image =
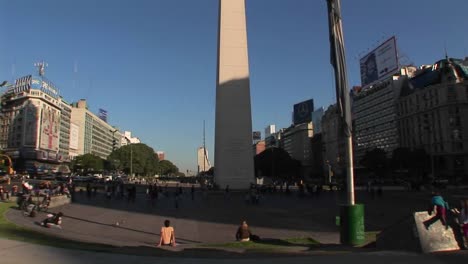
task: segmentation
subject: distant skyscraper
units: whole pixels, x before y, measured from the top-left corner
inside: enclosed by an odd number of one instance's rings
[[[314,134],[318,134],[321,133],[321,124],[322,118],[325,112],[324,107],[321,107],[312,112],[312,119]]]
[[[231,189],[247,189],[255,181],[254,170],[254,163],[252,149],[252,123],[250,93],[250,88],[246,24],[245,0],[219,0],[218,54],[216,98],[215,147],[215,180],[219,187],[224,188],[229,185]]]
[[[198,170],[199,172],[208,171],[211,167],[211,165],[208,158],[208,151],[203,147],[199,147],[197,153],[197,158]]]
[[[265,128],[265,138],[268,138],[269,137],[276,132],[275,127],[275,125],[273,124],[269,125]]]

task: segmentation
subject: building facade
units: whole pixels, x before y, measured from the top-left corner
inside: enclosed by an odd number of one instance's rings
[[[346,168],[344,163],[346,155],[345,139],[342,127],[342,122],[336,104],[335,104],[328,107],[328,108],[324,113],[321,123],[322,127],[321,131],[322,151],[322,155],[323,165],[322,169],[325,179],[330,180],[331,177],[344,175]]]
[[[314,135],[313,130],[313,125],[311,121],[307,123],[303,123],[289,127],[289,128],[282,130],[281,135],[281,146],[292,158],[297,160],[301,162],[301,166],[302,168],[301,173],[303,177],[309,177],[313,174],[312,167],[313,162],[311,150],[311,139]]]
[[[120,141],[121,146],[124,146],[130,143],[131,144],[136,144],[141,143],[140,139],[137,137],[132,137],[132,132],[128,131],[124,131],[124,132]]]
[[[33,174],[60,172],[69,173],[67,164],[69,160],[68,151],[67,127],[69,127],[69,109],[66,102],[62,99],[56,86],[44,76],[42,65],[38,75],[28,75],[17,79],[14,85],[10,85],[1,98],[2,105],[1,112],[0,144],[7,155],[11,156],[14,161],[16,170]]]
[[[382,149],[386,152],[388,157],[391,157],[393,150],[399,147],[399,141],[397,109],[398,101],[402,85],[407,79],[416,69],[412,67],[401,68],[399,73],[361,90],[353,95],[352,111],[353,115],[354,157],[355,164],[359,165],[366,152],[378,148]]]
[[[259,154],[265,150],[266,149],[265,144],[265,140],[261,140],[253,144],[253,150],[254,156]]]
[[[199,147],[197,153],[197,159],[198,171],[201,172],[205,172],[209,170],[212,167],[209,161],[208,156],[208,151],[207,149],[203,147]]]
[[[72,104],[71,119],[71,123],[70,152],[70,156],[74,157],[81,155],[90,153],[105,159],[113,150],[113,143],[116,142],[115,148],[119,148],[121,143],[122,135],[117,129],[104,121],[96,115],[90,111],[88,109],[86,100],[82,99],[77,102]]]
[[[454,182],[461,179],[468,180],[468,60],[446,59],[437,62],[433,65],[423,66],[417,71],[415,76],[406,82],[401,94],[398,106],[399,137],[401,146],[412,150],[417,149],[424,149],[431,157],[431,174],[436,178],[447,178]]]

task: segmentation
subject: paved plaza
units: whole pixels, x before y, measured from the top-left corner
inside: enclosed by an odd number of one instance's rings
[[[115,199],[107,200],[103,193],[98,192],[96,196],[88,198],[85,192],[76,194],[74,203],[50,210],[54,212],[62,211],[65,215],[61,229],[47,229],[35,224],[46,216],[42,212],[35,218],[24,217],[19,210],[11,209],[6,214],[7,218],[18,225],[59,237],[80,241],[111,245],[122,248],[122,253],[156,256],[161,255],[155,246],[159,239],[159,230],[164,220],[168,218],[175,229],[178,246],[174,248],[163,248],[164,252],[171,254],[170,251],[191,252],[202,244],[231,242],[235,240],[235,232],[241,220],[247,220],[253,232],[263,239],[275,239],[305,237],[313,238],[323,244],[312,253],[308,248],[296,249],[296,253],[303,251],[308,255],[323,252],[327,254],[345,252],[354,254],[359,252],[371,258],[378,256],[371,254],[385,249],[359,249],[347,248],[339,245],[339,230],[335,223],[335,219],[339,211],[339,205],[344,202],[345,192],[323,192],[317,196],[301,198],[294,191],[290,196],[283,193],[266,193],[258,205],[246,203],[244,193],[230,193],[228,197],[222,192],[213,192],[206,194],[197,191],[193,201],[191,197],[190,188],[186,188],[177,208],[175,206],[174,189],[169,188],[170,196],[158,199],[153,206],[147,198],[144,189],[140,186],[135,203],[129,202],[125,199]],[[366,231],[380,231],[392,227],[403,219],[407,219],[415,211],[426,210],[430,196],[429,192],[384,191],[382,196],[372,196],[364,191],[356,191],[356,202],[365,204],[365,219]],[[221,251],[210,254],[185,254],[184,256],[216,257]],[[464,190],[452,190],[445,196],[456,197],[463,194]],[[410,252],[395,253],[397,255],[412,256]],[[418,257],[416,261],[423,260]]]

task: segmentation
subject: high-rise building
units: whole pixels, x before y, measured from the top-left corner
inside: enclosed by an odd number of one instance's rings
[[[268,125],[265,129],[265,138],[268,138],[269,137],[276,132],[276,128],[274,124],[272,124]]]
[[[311,139],[314,135],[313,130],[313,126],[312,122],[295,125],[281,131],[281,146],[292,158],[297,160],[301,162],[302,171],[301,174],[305,177],[309,177],[312,173],[312,162],[311,143]]]
[[[198,171],[201,172],[205,172],[209,170],[212,167],[209,161],[208,156],[208,150],[205,150],[207,149],[203,147],[199,147],[197,153],[197,159]]]
[[[328,178],[332,175],[339,176],[344,175],[346,167],[344,161],[346,156],[345,139],[342,127],[342,121],[341,117],[338,113],[337,105],[335,104],[328,107],[328,108],[324,113],[321,124],[322,128],[321,139],[323,147],[322,157],[324,177]]]
[[[355,163],[359,164],[367,151],[371,151],[375,148],[379,148],[385,151],[390,158],[393,150],[399,147],[399,140],[397,116],[397,104],[402,86],[407,81],[408,75],[411,75],[415,71],[415,67],[404,67],[398,73],[357,92],[353,97],[352,109],[354,125],[353,127],[355,144],[354,149],[354,155]]]
[[[71,121],[70,153],[70,156],[76,156],[90,153],[98,156],[104,159],[113,151],[113,148],[118,148],[120,147],[122,135],[117,129],[104,121],[92,112],[88,110],[86,99],[82,99],[77,102],[72,104]]]
[[[318,134],[321,133],[321,121],[324,114],[325,109],[323,107],[319,107],[319,108],[312,112],[312,120],[314,132],[314,134]]]
[[[11,156],[16,165],[15,169],[19,171],[26,171],[32,174],[55,172],[70,172],[65,162],[69,161],[68,150],[68,136],[67,132],[70,125],[68,104],[62,99],[56,86],[44,76],[45,63],[38,63],[39,75],[29,75],[16,79],[15,84],[9,86],[7,91],[2,96],[1,100],[2,104],[1,113],[0,144],[7,155]]]
[[[399,140],[402,147],[412,150],[423,149],[430,155],[432,166],[428,170],[436,179],[440,177],[449,179],[454,182],[461,179],[468,180],[468,64],[468,57],[464,60],[456,59],[446,59],[438,61],[434,65],[422,66],[408,82],[406,82],[402,90],[398,106]]]
[[[141,143],[140,139],[137,137],[132,137],[132,133],[129,131],[124,131],[124,133],[122,135],[121,142],[121,146],[124,146],[129,144],[136,144]]]

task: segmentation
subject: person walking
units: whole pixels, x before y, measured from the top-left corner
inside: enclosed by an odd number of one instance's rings
[[[162,246],[176,246],[176,241],[174,229],[171,225],[170,227],[170,222],[169,220],[165,220],[164,223],[164,225],[161,229],[160,236],[160,240],[157,246],[159,247]]]

